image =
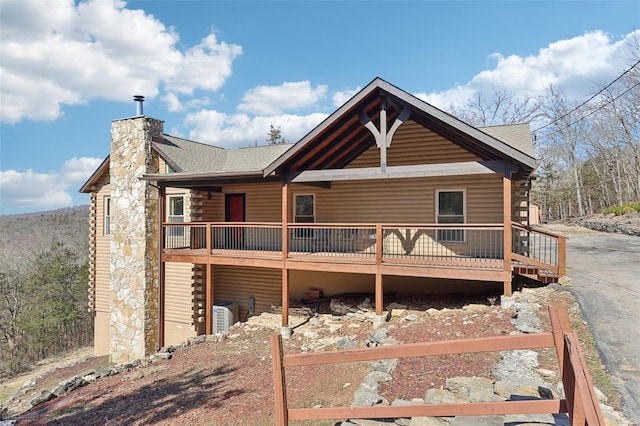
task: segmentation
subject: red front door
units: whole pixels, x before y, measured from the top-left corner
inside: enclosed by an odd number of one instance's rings
[[[225,194],[225,222],[245,222],[245,194]],[[239,226],[228,228],[225,237],[225,245],[227,249],[235,250],[239,250],[244,248],[243,234],[244,236],[243,227]]]

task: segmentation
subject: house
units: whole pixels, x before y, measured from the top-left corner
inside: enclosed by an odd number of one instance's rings
[[[385,291],[445,293],[501,288],[505,295],[511,295],[514,273],[551,283],[565,272],[564,238],[528,227],[529,184],[536,167],[528,124],[474,128],[377,77],[296,144],[224,149],[163,134],[163,122],[143,115],[112,121],[110,154],[80,190],[91,195],[90,307],[95,314],[95,354],[109,354],[114,362],[125,362],[196,335],[214,332],[213,306],[231,300],[238,308],[239,320],[281,305],[283,332],[287,332],[289,301],[302,298],[309,288],[318,288],[327,296],[348,292],[374,293],[376,313],[382,315]]]

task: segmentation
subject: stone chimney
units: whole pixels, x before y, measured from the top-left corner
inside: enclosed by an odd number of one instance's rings
[[[157,350],[158,340],[158,306],[159,270],[158,247],[158,190],[140,178],[146,173],[157,173],[159,168],[157,155],[151,149],[152,137],[162,136],[164,122],[143,116],[131,118],[113,121],[111,129],[110,171],[111,214],[110,271],[110,355],[112,362],[121,363],[140,358]]]

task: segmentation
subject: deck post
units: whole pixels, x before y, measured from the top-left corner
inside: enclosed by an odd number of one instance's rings
[[[567,238],[563,236],[558,236],[558,254],[557,252],[558,259],[558,278],[566,276],[566,242]]]
[[[282,261],[283,259],[282,273],[282,328],[288,327],[288,312],[289,276],[287,262],[289,247],[288,217],[289,205],[289,184],[286,178],[283,182],[282,191],[282,199],[281,203],[282,207],[281,217],[282,221]]]
[[[506,275],[504,283],[504,296],[512,296],[512,227],[511,223],[512,219],[512,207],[511,192],[512,194],[511,180],[508,175],[503,175],[503,220],[504,226],[503,237],[503,264]]]
[[[205,311],[205,331],[207,335],[213,334],[213,306],[214,296],[213,292],[214,290],[213,286],[214,280],[214,264],[206,264],[206,278]]]
[[[382,315],[383,307],[383,280],[382,275],[380,271],[382,261],[383,245],[383,233],[381,224],[376,224],[376,261],[377,269],[375,277],[375,305],[376,315]]]

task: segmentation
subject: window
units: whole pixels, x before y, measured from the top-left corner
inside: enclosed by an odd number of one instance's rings
[[[315,196],[312,194],[296,194],[294,197],[294,207],[295,209],[294,222],[299,223],[315,223]],[[315,238],[315,233],[313,229],[307,228],[299,228],[295,230],[294,236],[297,238]]]
[[[465,206],[465,190],[438,190],[436,193],[436,199],[437,223],[448,224],[464,224],[466,211]],[[438,230],[437,237],[438,241],[453,242],[465,242],[465,237],[464,230],[455,229],[442,229]]]
[[[168,222],[184,222],[184,195],[169,195],[168,198]]]
[[[104,197],[103,203],[104,213],[104,235],[109,235],[111,234],[110,230],[111,214],[110,209],[111,211],[110,204],[110,197],[106,196],[108,197]]]
[[[168,205],[167,212],[167,222],[172,223],[180,223],[185,221],[184,210],[184,195],[169,195],[167,198]],[[172,237],[180,237],[184,236],[185,227],[169,227],[169,235]]]

